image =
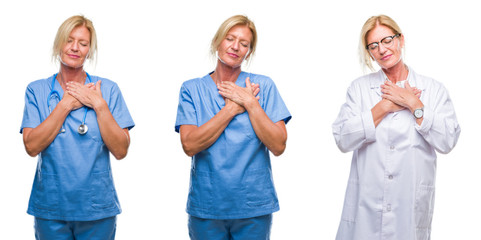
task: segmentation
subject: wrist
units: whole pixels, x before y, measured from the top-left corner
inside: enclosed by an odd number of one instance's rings
[[[70,112],[74,110],[75,110],[76,107],[74,103],[70,101],[68,101],[64,99],[62,99],[58,104],[56,108],[58,107],[64,111],[69,113]],[[52,109],[51,109],[52,111],[54,110]]]
[[[244,109],[245,107],[246,111],[248,111],[253,108],[257,106],[260,106],[258,100],[254,97],[252,97],[247,100],[246,100],[244,104]]]
[[[422,102],[417,98],[416,99],[416,100],[412,102],[412,103],[408,105],[409,109],[412,112],[410,113],[414,113],[415,110],[424,108],[424,106]]]
[[[231,104],[227,104],[220,110],[223,110],[227,113],[229,117],[233,118],[234,117],[240,113],[238,109],[239,106],[235,103]]]
[[[98,100],[92,105],[92,109],[93,108],[95,112],[101,111],[105,109],[109,110],[108,109],[108,106],[106,102],[103,98],[102,98]]]

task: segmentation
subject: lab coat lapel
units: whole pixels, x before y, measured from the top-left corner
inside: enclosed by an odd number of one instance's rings
[[[370,81],[370,89],[376,94],[380,97],[382,96],[381,87],[380,87],[383,82],[384,82],[385,76],[381,69],[377,74],[372,75],[372,76],[369,81]]]

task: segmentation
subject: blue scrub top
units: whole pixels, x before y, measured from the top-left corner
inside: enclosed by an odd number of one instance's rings
[[[201,218],[214,219],[237,219],[254,217],[272,213],[279,210],[279,205],[273,182],[269,151],[256,135],[250,122],[248,112],[235,116],[213,145],[192,157],[191,179],[187,207],[187,211],[190,215]],[[193,125],[200,126],[207,122],[224,107],[225,101],[219,93],[214,81],[209,74],[201,78],[194,79],[184,82],[181,88],[175,129],[178,133],[181,125]],[[260,84],[259,103],[269,118],[274,122],[283,121],[288,122],[291,116],[280,95],[274,83],[270,78],[265,76],[241,72],[235,84],[245,88],[245,78],[250,76],[250,82]]]
[[[83,119],[85,112],[85,107],[73,111],[68,115],[62,127],[65,131],[58,134],[52,143],[39,154],[37,168],[28,207],[28,213],[39,218],[69,221],[90,221],[118,215],[121,210],[113,182],[109,157],[109,152],[101,137],[95,111],[91,109],[88,110],[85,122],[88,126],[88,132],[81,136],[77,130]],[[47,101],[48,96],[51,91],[52,76],[48,78],[35,81],[29,84],[26,91],[24,114],[20,132],[22,133],[24,128],[35,128],[45,120],[50,114]],[[101,88],[102,96],[106,101],[113,116],[120,127],[131,129],[134,124],[118,86],[113,81],[95,76],[91,76],[92,83],[102,80]],[[50,98],[50,105],[52,110],[61,99],[64,93],[58,81],[55,80],[54,89],[60,94],[59,98],[54,97]]]

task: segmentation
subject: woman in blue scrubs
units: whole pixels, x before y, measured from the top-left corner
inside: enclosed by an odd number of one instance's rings
[[[96,33],[91,21],[81,16],[72,16],[59,27],[53,46],[53,56],[61,63],[59,72],[48,78],[35,81],[29,84],[26,91],[24,114],[21,129],[26,150],[30,156],[38,156],[38,164],[27,212],[35,217],[35,237],[40,240],[65,239],[97,239],[101,240],[114,239],[116,227],[116,217],[121,211],[113,182],[109,157],[110,152],[119,160],[126,156],[130,142],[129,129],[135,126],[117,84],[107,79],[89,75],[82,67],[86,59],[93,60],[97,49]]]
[[[175,130],[180,133],[182,146],[186,154],[192,157],[191,180],[187,205],[189,233],[191,239],[207,240],[228,239],[269,239],[272,217],[272,213],[279,210],[279,205],[273,182],[269,152],[277,156],[281,155],[286,148],[287,133],[285,125],[291,117],[274,83],[269,77],[241,71],[241,64],[253,55],[256,49],[257,35],[254,23],[245,16],[237,15],[226,20],[219,28],[211,43],[211,53],[217,56],[217,65],[214,71],[202,77],[184,82],[181,88]]]

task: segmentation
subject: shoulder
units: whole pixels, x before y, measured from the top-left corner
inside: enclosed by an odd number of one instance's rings
[[[242,73],[246,75],[246,77],[249,77],[250,81],[254,83],[257,83],[262,84],[260,83],[267,84],[274,84],[273,80],[269,77],[265,75],[250,73],[244,72]]]
[[[90,81],[93,83],[95,83],[99,81],[100,79],[102,86],[109,87],[115,87],[119,86],[113,81],[109,79],[93,75],[90,75]]]
[[[181,88],[182,89],[190,89],[188,90],[196,89],[207,84],[209,82],[207,81],[212,81],[210,77],[210,73],[206,75],[205,76],[191,79],[188,80],[183,82]]]
[[[352,81],[351,86],[356,86],[369,85],[377,83],[377,82],[382,83],[382,73],[380,72],[381,70],[379,72],[375,72],[364,75],[359,77]]]
[[[416,84],[418,88],[424,89],[427,90],[431,89],[434,90],[445,90],[445,89],[444,85],[440,82],[431,77],[426,76],[421,74],[419,74],[413,71],[413,77]]]
[[[48,94],[51,90],[51,84],[53,79],[53,75],[49,77],[48,78],[36,80],[32,82],[31,82],[27,85],[25,94],[30,95],[38,96],[42,96]]]
[[[374,72],[362,76],[357,78],[352,81],[348,88],[348,93],[354,93],[361,94],[369,92],[370,89],[374,89],[380,87],[383,82],[382,72]]]
[[[41,79],[33,81],[28,84],[27,88],[32,89],[39,89],[43,88],[48,87],[51,85],[51,81],[53,80],[53,76],[43,79]]]
[[[202,81],[203,78],[194,78],[183,82],[182,85],[184,87],[193,87],[199,85]]]
[[[99,81],[101,81],[101,86],[102,94],[112,94],[112,96],[118,95],[121,92],[119,87],[117,83],[109,79],[93,75],[90,75],[90,80],[92,83],[96,83]]]

